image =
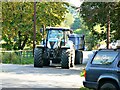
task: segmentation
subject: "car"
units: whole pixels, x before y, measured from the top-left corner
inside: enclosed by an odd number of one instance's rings
[[[89,89],[102,90],[120,90],[120,44],[119,45],[117,49],[101,49],[97,51],[96,52],[92,59],[88,61],[88,62],[84,70],[84,74],[85,80],[83,82],[84,87],[91,88]],[[120,41],[118,42],[120,43]]]

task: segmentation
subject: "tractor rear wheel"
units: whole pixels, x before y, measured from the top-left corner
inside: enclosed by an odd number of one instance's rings
[[[61,67],[65,69],[69,69],[70,65],[71,55],[70,57],[70,52],[68,51],[67,53],[67,49],[63,49],[62,51],[61,58]]]
[[[75,64],[82,64],[83,59],[83,55],[82,51],[78,50],[79,51],[75,51]]]
[[[35,48],[34,53],[34,67],[43,67],[43,62],[42,55],[43,49],[41,48]]]

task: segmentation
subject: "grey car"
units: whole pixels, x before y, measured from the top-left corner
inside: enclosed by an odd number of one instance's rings
[[[99,90],[120,90],[120,49],[105,49],[103,50],[98,50],[95,54],[92,60],[90,60],[87,64],[84,72],[85,80],[84,82],[83,80],[83,85],[88,88]]]

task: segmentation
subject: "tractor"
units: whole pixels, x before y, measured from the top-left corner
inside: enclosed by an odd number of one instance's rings
[[[76,35],[78,34],[73,34],[71,29],[66,28],[54,27],[46,27],[48,28],[43,29],[39,30],[44,33],[43,34],[44,39],[42,41],[40,45],[36,45],[35,49],[34,50],[34,67],[38,67],[49,66],[51,61],[56,64],[61,64],[61,67],[65,69],[69,69],[69,68],[74,66],[74,64],[80,64],[81,62],[82,54],[81,50],[85,49],[84,48],[84,35],[82,36]],[[44,34],[46,31],[46,37]]]

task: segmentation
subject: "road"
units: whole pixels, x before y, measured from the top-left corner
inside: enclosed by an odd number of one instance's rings
[[[0,84],[2,87],[3,88],[79,88],[83,86],[82,82],[84,79],[84,77],[80,77],[80,73],[85,66],[83,65],[78,65],[72,68],[68,69],[62,69],[59,67],[48,67],[38,68],[34,68],[33,65],[20,65],[6,64],[2,64],[2,71],[0,75],[0,77],[2,81]]]

